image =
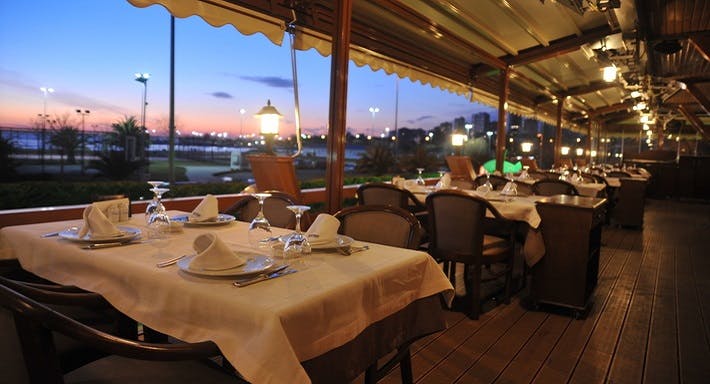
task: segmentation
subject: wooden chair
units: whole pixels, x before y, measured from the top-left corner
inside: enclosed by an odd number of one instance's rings
[[[296,173],[292,157],[259,154],[257,155],[251,155],[247,156],[255,181],[256,186],[259,191],[279,190],[292,196],[298,201],[302,201],[300,186]]]
[[[540,171],[534,170],[529,170],[528,173],[529,176],[536,180],[540,180],[548,178],[547,177],[547,172]]]
[[[556,180],[553,179],[549,180],[539,180],[535,182],[532,186],[533,193],[536,195],[547,196],[557,195],[560,194],[573,195],[577,196],[579,193],[574,185],[566,181],[562,180]]]
[[[422,233],[422,228],[418,220],[412,213],[399,207],[380,205],[360,205],[352,207],[345,208],[334,214],[341,222],[339,233],[346,235],[358,240],[370,242],[403,248],[418,249]]]
[[[502,190],[509,180],[501,176],[495,175],[482,175],[477,177],[474,181],[474,187],[476,188],[482,185],[484,185],[487,180],[490,180],[490,182],[493,186],[493,189],[497,191]]]
[[[272,195],[264,200],[264,215],[272,226],[290,229],[295,229],[296,220],[294,214],[285,207],[297,204],[296,199],[292,196],[284,192],[278,191],[268,191],[264,192]],[[223,212],[235,216],[239,221],[251,222],[258,213],[260,208],[258,201],[254,196],[247,196],[234,204]]]
[[[211,341],[196,343],[162,344],[140,342],[117,337],[75,320],[44,304],[48,302],[80,307],[100,305],[105,301],[99,294],[87,293],[47,292],[16,284],[0,276],[0,306],[12,312],[29,380],[32,384],[101,382],[126,383],[190,383],[199,382],[222,383],[233,383],[239,378],[216,367],[212,368],[197,360],[221,355],[219,348]],[[79,342],[90,345],[111,355],[92,362],[65,374],[60,368],[52,332],[59,333]]]
[[[477,176],[477,171],[473,169],[473,164],[471,158],[467,156],[447,156],[446,158],[447,166],[449,167],[452,180],[462,179],[463,180],[474,180]]]
[[[455,263],[464,263],[464,279],[467,295],[472,304],[468,316],[476,320],[481,312],[481,294],[482,266],[497,263],[505,264],[504,269],[487,280],[505,276],[505,303],[509,302],[511,291],[516,226],[514,222],[506,219],[487,201],[460,191],[447,190],[431,193],[426,200],[426,204],[430,213],[429,224],[430,241],[429,252],[434,258],[445,260],[445,271],[455,285]],[[499,229],[507,229],[508,237],[504,238],[485,234],[485,220],[487,211],[491,212],[497,223]]]
[[[426,211],[425,205],[418,200],[411,191],[397,187],[391,184],[374,182],[360,185],[356,192],[359,205],[387,205],[405,209],[415,214]]]

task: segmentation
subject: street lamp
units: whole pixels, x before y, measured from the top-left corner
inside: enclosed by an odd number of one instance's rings
[[[246,112],[246,109],[242,108],[239,110],[240,116],[240,133],[239,135],[240,139],[242,138],[243,134],[243,128],[244,116]]]
[[[41,164],[41,170],[44,174],[45,158],[44,160],[45,152],[45,139],[46,125],[48,117],[47,112],[47,99],[49,94],[55,92],[54,88],[48,87],[40,87],[40,89],[43,94],[43,112],[42,119],[41,142],[40,156]]]
[[[375,114],[379,112],[381,110],[377,107],[371,107],[370,106],[369,111],[372,115],[372,127],[370,133],[370,134],[374,133],[375,129]]]
[[[493,131],[488,131],[487,130],[486,135],[488,139],[488,151],[490,151],[491,143],[491,138],[493,134]]]
[[[142,98],[141,111],[141,127],[145,130],[146,109],[147,103],[147,82],[150,77],[150,73],[135,73],[135,80],[143,84],[144,86],[144,90]]]
[[[85,172],[85,149],[86,145],[85,128],[85,116],[90,114],[90,110],[86,109],[82,110],[83,109],[76,109],[76,112],[81,115],[82,131],[82,137],[81,160],[81,174],[83,175]]]

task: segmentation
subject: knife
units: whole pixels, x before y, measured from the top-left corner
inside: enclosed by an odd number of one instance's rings
[[[293,269],[285,269],[283,270],[274,272],[267,274],[263,274],[256,277],[252,279],[244,281],[236,281],[232,284],[237,287],[245,287],[259,282],[268,280],[283,276],[297,272],[297,270]]]
[[[107,248],[128,245],[144,243],[149,240],[138,240],[136,241],[111,242],[101,243],[94,243],[82,246],[81,249],[87,249],[89,250]]]

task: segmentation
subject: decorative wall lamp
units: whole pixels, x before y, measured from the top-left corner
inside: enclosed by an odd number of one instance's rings
[[[268,154],[273,154],[273,141],[279,130],[279,120],[282,116],[275,107],[274,108],[271,104],[269,99],[266,106],[262,107],[260,111],[254,116],[260,119],[260,133],[265,137],[266,145],[265,149]]]
[[[525,142],[521,143],[521,149],[523,153],[530,153],[532,149],[533,143],[529,142]]]

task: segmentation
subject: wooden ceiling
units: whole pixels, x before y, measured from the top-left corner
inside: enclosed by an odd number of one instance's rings
[[[709,139],[710,81],[710,0],[621,0],[619,8],[606,8],[596,0],[354,0],[351,27],[351,44],[458,83],[473,87],[473,98],[489,102],[497,97],[501,74],[506,67],[511,72],[509,99],[531,115],[550,121],[556,117],[557,103],[563,102],[563,121],[570,127],[584,127],[590,117],[610,130],[638,125],[638,112],[633,111],[632,90],[644,93],[649,105],[660,115],[685,121]],[[330,0],[200,0],[207,3],[230,3],[289,22],[293,20],[293,9],[296,14],[296,25],[332,37],[334,30],[334,2]],[[610,59],[621,71],[618,81],[607,83],[601,81],[601,69]]]

